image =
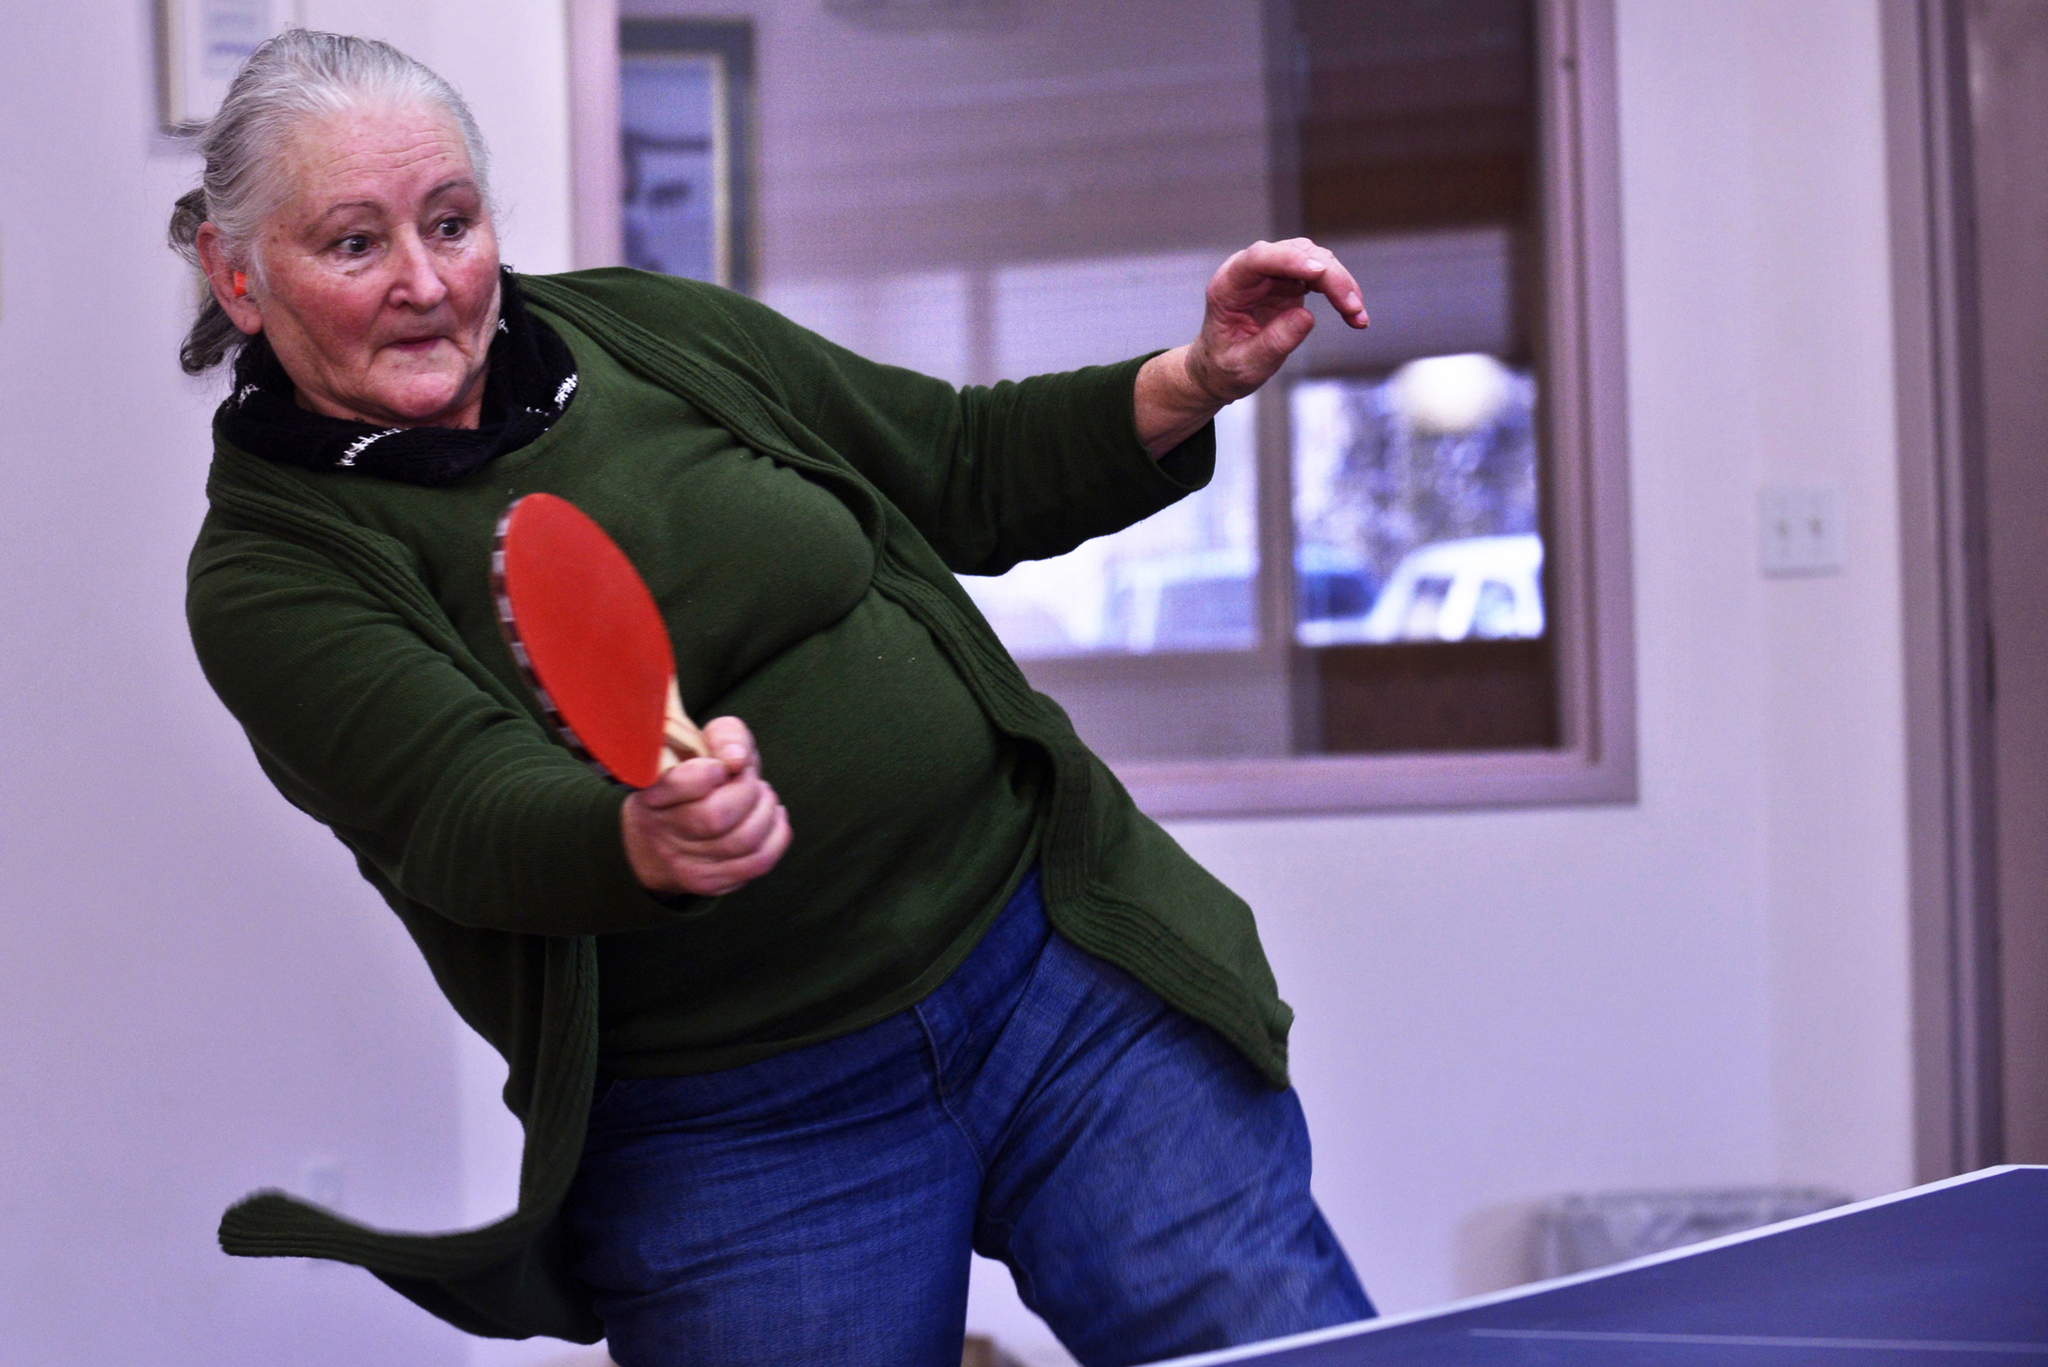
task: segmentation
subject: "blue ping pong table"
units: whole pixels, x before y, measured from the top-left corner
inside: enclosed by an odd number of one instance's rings
[[[1446,1367],[1450,1364],[1693,1367],[1722,1363],[1742,1367],[1906,1367],[1910,1364],[2048,1363],[2048,1168],[2007,1165],[1590,1272],[1460,1302],[1440,1309],[1327,1329],[1262,1344],[1175,1359],[1174,1367],[1242,1362],[1271,1367]]]

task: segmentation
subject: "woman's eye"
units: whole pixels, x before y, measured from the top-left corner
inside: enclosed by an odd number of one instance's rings
[[[344,254],[351,255],[360,255],[368,251],[371,245],[369,237],[365,234],[358,233],[349,235],[341,239],[337,245]]]
[[[465,220],[459,217],[453,217],[443,220],[436,225],[435,230],[438,235],[446,239],[451,239],[461,236],[467,225]]]

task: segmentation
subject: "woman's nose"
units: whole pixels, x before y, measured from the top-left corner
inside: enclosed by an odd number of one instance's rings
[[[448,296],[450,289],[440,273],[436,259],[423,240],[416,233],[403,233],[397,239],[394,264],[396,277],[393,284],[393,301],[420,310],[432,309]]]

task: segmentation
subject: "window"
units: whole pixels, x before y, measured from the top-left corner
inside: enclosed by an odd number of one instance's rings
[[[1612,129],[1611,11],[1607,0],[1124,0],[744,0],[703,7],[694,0],[626,0],[622,22],[595,0],[571,8],[576,41],[579,253],[589,265],[649,254],[649,223],[716,244],[718,231],[683,224],[693,185],[727,194],[728,259],[752,262],[742,285],[792,317],[868,355],[968,384],[1087,364],[1181,343],[1194,335],[1205,281],[1227,253],[1254,239],[1305,231],[1335,248],[1362,281],[1376,326],[1356,335],[1329,316],[1273,384],[1218,416],[1218,470],[1211,488],[1135,528],[968,587],[1037,686],[1054,695],[1150,810],[1162,814],[1630,798],[1634,765]],[[719,111],[703,33],[742,34],[754,115],[748,128],[706,140]],[[715,175],[716,146],[737,147],[756,146]],[[717,268],[676,253],[678,271],[716,278]]]

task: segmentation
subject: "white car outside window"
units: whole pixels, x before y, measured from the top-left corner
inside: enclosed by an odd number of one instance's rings
[[[1542,542],[1535,533],[1455,539],[1418,547],[1401,559],[1370,611],[1363,616],[1301,623],[1299,637],[1305,646],[1541,637],[1545,626],[1541,592]]]

